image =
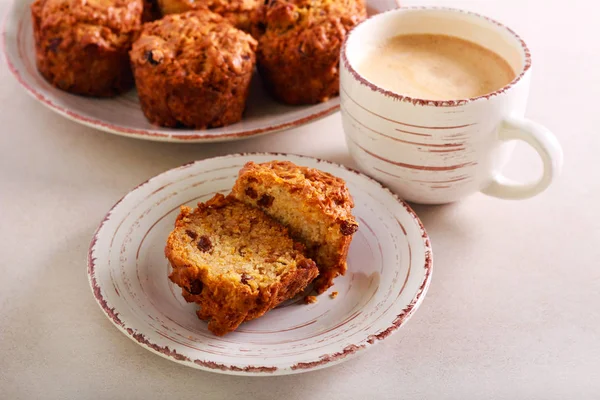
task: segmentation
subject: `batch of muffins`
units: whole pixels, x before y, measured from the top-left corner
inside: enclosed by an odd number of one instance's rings
[[[199,304],[197,314],[200,319],[208,321],[208,329],[217,335],[223,335],[236,329],[241,323],[261,316],[282,302],[303,293],[312,281],[315,292],[321,294],[332,286],[334,278],[345,273],[347,268],[346,259],[353,234],[357,231],[358,225],[352,213],[353,200],[343,180],[313,168],[301,167],[287,161],[273,161],[260,164],[249,162],[242,168],[229,196],[218,194],[205,203],[199,203],[196,209],[183,206],[166,244],[165,254],[172,267],[171,281],[181,287],[184,299]],[[313,302],[316,296],[306,295],[307,302]]]
[[[344,37],[349,30],[367,16],[364,0],[156,0],[36,0],[32,5],[37,68],[46,80],[58,88],[79,95],[103,97],[116,96],[136,86],[142,110],[149,121],[158,126],[203,129],[224,126],[240,121],[243,116],[253,74],[258,71],[267,90],[278,101],[291,105],[312,104],[328,100],[339,93],[339,52]]]

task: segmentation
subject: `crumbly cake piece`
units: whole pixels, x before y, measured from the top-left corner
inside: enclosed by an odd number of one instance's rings
[[[161,19],[144,25],[140,36],[133,45],[130,55],[139,97],[143,112],[150,122],[161,126],[203,129],[228,125],[240,121],[245,108],[255,61],[256,41],[249,35],[235,28],[220,16],[207,10],[168,15]]]
[[[352,236],[358,230],[358,225],[351,211],[354,206],[353,200],[343,180],[316,169],[298,166],[288,161],[272,161],[263,164],[247,163],[241,170],[232,191],[232,195],[250,205],[261,209],[288,228],[293,238],[303,243],[306,247],[308,256],[315,260],[319,269],[319,276],[314,283],[314,288],[318,293],[322,293],[333,284],[333,279],[340,274],[344,274],[347,268],[346,259]]]
[[[222,16],[237,28],[250,33],[253,15],[265,0],[158,0],[159,7],[163,15],[186,12],[205,8]]]
[[[120,94],[132,88],[134,82],[129,61],[128,52],[142,25],[143,0],[36,0],[31,6],[35,42],[36,64],[39,71],[46,80],[59,89],[80,95],[106,97]]]
[[[311,104],[325,101],[339,94],[339,61],[341,46],[346,34],[356,25],[366,18],[366,8],[364,0],[267,0],[255,14],[257,21],[253,23],[253,36],[260,39],[257,53],[258,69],[268,91],[277,99],[288,104]]]
[[[293,241],[285,228],[261,211],[233,198],[218,194],[206,203],[199,203],[197,208],[182,207],[166,246],[165,253],[173,268],[169,279],[182,288],[182,294],[187,301],[197,303],[200,307],[197,314],[200,319],[208,321],[208,327],[215,335],[223,335],[234,330],[243,322],[259,317],[282,302],[301,292],[319,274],[315,262],[304,256],[302,244]]]

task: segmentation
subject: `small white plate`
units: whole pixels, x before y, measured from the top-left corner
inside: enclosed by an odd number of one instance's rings
[[[266,93],[257,74],[252,81],[247,107],[243,120],[229,126],[205,130],[188,130],[157,127],[148,122],[141,111],[137,94],[135,90],[114,98],[105,99],[84,97],[70,94],[53,87],[40,75],[36,68],[33,32],[30,13],[31,0],[14,0],[7,12],[3,32],[3,49],[9,68],[20,83],[32,96],[53,110],[68,118],[94,128],[120,135],[155,141],[182,142],[210,142],[234,140],[274,132],[304,124],[331,114],[339,109],[339,97],[320,104],[304,106],[289,106],[278,103]],[[371,15],[397,7],[394,0],[368,0],[368,10]]]
[[[137,343],[166,358],[195,368],[229,374],[250,375],[275,375],[290,374],[323,368],[343,361],[385,338],[405,323],[423,300],[431,278],[432,258],[430,242],[421,222],[409,206],[375,181],[353,170],[328,162],[300,156],[261,153],[225,156],[191,163],[161,174],[140,185],[119,201],[105,217],[93,238],[88,255],[88,276],[95,298],[108,317],[120,330]],[[351,244],[346,275],[336,279],[333,287],[318,297],[318,303],[305,305],[300,299],[289,301],[258,319],[242,324],[238,330],[223,337],[217,337],[208,331],[207,324],[196,317],[196,305],[186,303],[181,294],[181,289],[171,283],[168,277],[170,266],[163,253],[165,244],[182,204],[193,206],[212,197],[216,192],[229,193],[241,167],[248,161],[263,162],[275,159],[285,160],[331,173],[345,180],[356,204],[354,212],[360,226]],[[329,296],[334,290],[340,294],[334,299]]]

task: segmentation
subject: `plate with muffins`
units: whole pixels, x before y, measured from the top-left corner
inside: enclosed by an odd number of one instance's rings
[[[337,111],[339,107],[339,51],[346,33],[369,14],[374,14],[396,7],[393,0],[283,0],[36,0],[13,2],[8,12],[3,31],[3,50],[10,69],[21,84],[38,100],[58,113],[83,124],[116,134],[150,140],[178,142],[200,142],[233,140],[281,130],[309,122]]]
[[[342,362],[380,342],[406,323],[422,302],[432,275],[432,250],[426,231],[410,207],[373,179],[349,168],[309,157],[280,154],[259,153],[230,155],[190,163],[156,176],[132,190],[110,210],[95,233],[88,254],[88,277],[96,300],[107,317],[130,339],[162,357],[194,368],[226,374],[261,376],[291,374],[324,368]]]

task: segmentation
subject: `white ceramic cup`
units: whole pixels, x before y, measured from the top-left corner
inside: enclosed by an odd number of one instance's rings
[[[512,30],[488,18],[465,11],[442,8],[400,8],[371,17],[354,28],[347,37],[342,48],[340,90],[343,125],[350,153],[363,171],[384,183],[404,199],[418,203],[435,204],[452,202],[479,191],[495,197],[510,199],[522,199],[534,196],[545,190],[558,175],[562,166],[563,156],[559,143],[548,129],[524,117],[531,76],[531,58],[527,46]],[[365,61],[378,62],[371,50],[387,39],[398,35],[415,33],[442,34],[459,37],[479,44],[499,54],[510,64],[516,73],[516,78],[507,85],[490,94],[475,98],[440,101],[411,98],[387,90],[370,82],[357,71],[356,66]],[[515,182],[502,175],[501,169],[508,160],[516,139],[525,141],[537,151],[543,162],[543,174],[536,182],[526,183]]]

